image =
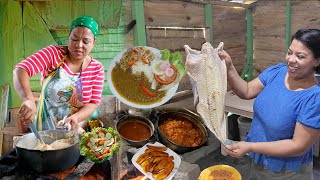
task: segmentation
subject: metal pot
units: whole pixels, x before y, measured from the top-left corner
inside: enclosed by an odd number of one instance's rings
[[[129,115],[138,116],[147,117],[151,114],[152,110],[153,109],[141,109],[130,107],[127,111],[127,112]]]
[[[151,140],[151,138],[154,134],[155,129],[153,124],[148,118],[140,116],[137,116],[125,114],[120,114],[116,116],[116,129],[122,139],[124,139],[128,144],[129,145],[135,147],[141,147]],[[123,136],[119,131],[122,126],[126,123],[127,123],[131,121],[136,121],[140,123],[142,123],[148,127],[150,131],[150,135],[147,139],[139,141],[129,139]],[[133,131],[136,130],[138,129],[129,129]]]
[[[80,156],[79,142],[79,138],[78,134],[65,130],[60,130],[56,129],[58,130],[54,130],[40,131],[39,133],[42,138],[45,144],[49,144],[56,140],[65,138],[69,137],[73,140],[73,144],[67,148],[55,150],[48,150],[44,151],[36,150],[32,150],[38,145],[38,141],[33,133],[26,134],[20,137],[14,142],[16,149],[18,160],[20,164],[31,168],[40,173],[49,173],[61,171],[68,169],[74,166],[77,162]],[[72,136],[69,134],[72,133]]]
[[[208,134],[206,129],[202,122],[202,120],[200,116],[195,116],[194,113],[192,114],[185,112],[174,111],[170,112],[161,112],[157,115],[156,130],[159,141],[174,151],[180,154],[187,152],[189,152],[199,148],[205,144],[207,142],[208,138]],[[186,120],[193,124],[196,128],[198,128],[203,137],[203,139],[200,145],[195,147],[187,147],[179,145],[171,141],[160,131],[159,126],[169,118],[173,119],[182,120]]]

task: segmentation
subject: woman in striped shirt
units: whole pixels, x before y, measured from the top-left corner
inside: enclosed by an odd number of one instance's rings
[[[74,20],[71,25],[68,42],[68,46],[62,46],[52,45],[44,48],[17,64],[13,72],[14,85],[16,90],[23,101],[19,111],[19,115],[21,124],[20,131],[26,132],[30,123],[34,123],[39,130],[43,130],[54,129],[59,121],[65,119],[65,123],[70,123],[72,131],[78,129],[80,122],[89,118],[97,108],[101,100],[104,78],[104,69],[102,64],[96,60],[92,58],[89,54],[96,43],[96,38],[98,34],[98,25],[96,21],[89,16],[83,16]],[[40,72],[41,75],[42,90],[37,107],[30,88],[29,78]]]

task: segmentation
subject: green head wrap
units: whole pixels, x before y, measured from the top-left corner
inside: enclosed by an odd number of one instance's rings
[[[88,16],[81,16],[72,21],[70,28],[70,33],[73,29],[74,28],[78,26],[83,26],[89,28],[92,32],[94,36],[95,40],[98,35],[98,25],[97,23],[92,17]]]

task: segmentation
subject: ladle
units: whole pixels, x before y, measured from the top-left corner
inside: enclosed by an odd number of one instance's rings
[[[40,143],[44,144],[44,143],[41,136],[40,135],[38,131],[33,123],[29,123],[31,124],[29,126],[31,130],[39,141],[40,141]]]

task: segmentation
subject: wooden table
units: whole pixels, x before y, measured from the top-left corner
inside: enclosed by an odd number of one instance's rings
[[[228,114],[228,112],[246,117],[251,118],[253,117],[253,103],[255,99],[247,100],[242,99],[240,98],[231,91],[228,91],[225,100],[225,110]]]

